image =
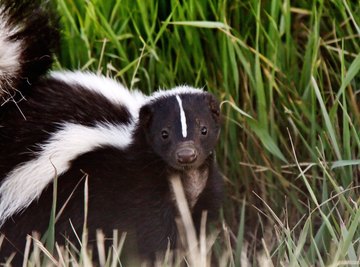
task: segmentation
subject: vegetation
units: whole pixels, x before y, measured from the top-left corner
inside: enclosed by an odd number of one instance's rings
[[[199,253],[204,252],[204,243],[211,251],[218,266],[358,266],[360,262],[360,166],[360,5],[358,1],[336,0],[301,1],[277,0],[266,1],[254,0],[237,1],[215,0],[159,1],[121,0],[57,0],[56,5],[62,17],[63,41],[56,68],[81,69],[96,71],[114,77],[131,88],[139,88],[146,93],[184,83],[212,91],[222,102],[223,128],[217,155],[219,164],[223,172],[227,191],[217,240],[211,235],[207,243],[201,238]],[[189,256],[189,265],[194,264]]]

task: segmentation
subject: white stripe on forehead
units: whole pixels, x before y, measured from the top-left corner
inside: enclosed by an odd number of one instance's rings
[[[182,129],[182,135],[185,139],[187,136],[187,129],[186,118],[184,110],[182,105],[182,101],[180,97],[178,96],[180,95],[176,95],[176,98],[178,102],[180,110],[180,117]]]

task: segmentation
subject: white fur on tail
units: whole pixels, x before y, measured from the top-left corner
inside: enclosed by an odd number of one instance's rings
[[[20,63],[21,49],[22,45],[21,41],[12,41],[8,40],[9,36],[10,36],[17,32],[19,29],[15,27],[10,28],[8,24],[8,18],[6,18],[2,11],[4,11],[0,7],[0,96],[4,96],[3,95],[8,92],[6,91],[9,86],[11,86],[11,81],[10,79],[14,77],[14,73],[18,72],[20,68]]]
[[[52,182],[56,175],[60,175],[67,171],[70,166],[70,162],[80,155],[99,147],[108,145],[122,149],[128,146],[132,140],[132,131],[135,125],[124,125],[100,124],[95,127],[90,127],[69,123],[64,123],[59,131],[55,132],[46,144],[41,145],[42,150],[38,154],[36,158],[21,165],[12,170],[6,177],[0,188],[0,226],[4,223],[6,219],[30,205],[32,201],[39,197],[47,185]]]

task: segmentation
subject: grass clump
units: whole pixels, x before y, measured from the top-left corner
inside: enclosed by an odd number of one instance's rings
[[[336,0],[329,1],[249,0],[244,1],[208,0],[169,1],[111,0],[106,1],[56,0],[57,7],[62,16],[63,37],[62,48],[57,64],[57,68],[88,69],[114,77],[130,88],[139,88],[146,93],[184,83],[208,89],[221,99],[224,123],[217,155],[227,183],[227,192],[223,210],[222,227],[219,240],[210,242],[213,256],[218,266],[356,266],[360,264],[360,200],[359,196],[360,158],[360,90],[360,5],[356,1]]]

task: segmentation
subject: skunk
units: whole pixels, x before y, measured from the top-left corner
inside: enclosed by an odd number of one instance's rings
[[[76,242],[83,229],[86,205],[87,209],[86,220],[90,244],[94,241],[96,229],[102,229],[106,237],[111,237],[113,229],[128,233],[128,238],[134,241],[137,252],[143,259],[154,260],[157,254],[169,248],[175,248],[179,242],[176,220],[178,212],[169,179],[175,175],[180,176],[195,225],[199,230],[202,211],[208,211],[208,218],[216,218],[221,202],[223,191],[223,181],[215,160],[214,150],[219,137],[221,116],[218,102],[213,95],[202,90],[186,86],[181,86],[168,90],[160,90],[149,96],[135,90],[130,91],[113,79],[86,72],[57,71],[48,73],[59,39],[56,21],[50,20],[49,9],[39,1],[4,1],[0,2],[0,90],[3,101],[0,110],[0,233],[6,237],[0,249],[0,261],[4,261],[15,251],[14,265],[21,264],[25,243],[25,236],[35,231],[44,234],[48,227],[54,198],[56,194],[56,240],[61,243],[68,240]],[[85,182],[87,186],[86,204],[84,192]]]

